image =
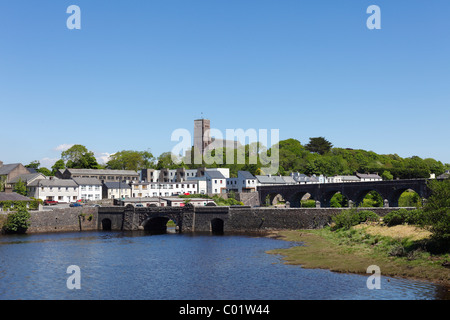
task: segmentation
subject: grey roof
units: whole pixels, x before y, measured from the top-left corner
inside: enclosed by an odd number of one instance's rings
[[[20,180],[21,180],[25,183],[38,177],[41,176],[45,179],[45,176],[41,173],[31,173],[29,174],[25,174],[17,176],[13,178],[8,182],[11,183],[16,183]]]
[[[68,171],[72,174],[84,174],[88,175],[92,174],[103,175],[131,175],[138,176],[139,174],[138,172],[131,170],[120,170],[100,169],[65,169]]]
[[[194,201],[207,201],[211,202],[215,201],[213,199],[205,198],[181,198],[177,196],[169,196],[167,197],[162,197],[162,199],[169,201],[178,201],[183,202],[187,200]]]
[[[212,179],[225,179],[225,178],[221,172],[220,171],[210,170],[212,171],[207,170],[209,171],[205,171],[205,175],[207,175]]]
[[[279,176],[267,176],[257,175],[256,177],[260,183],[265,184],[286,184],[286,182]]]
[[[71,179],[37,179],[29,184],[29,186],[31,186],[36,187],[34,186],[43,187],[78,187],[77,183]]]
[[[238,171],[238,176],[240,175],[245,179],[255,179],[257,178],[250,173],[251,172],[245,171]]]
[[[74,180],[77,185],[102,185],[101,181],[99,179],[95,178],[72,178],[73,182]]]
[[[446,179],[450,178],[450,173],[446,173],[448,172],[444,173],[438,176],[436,179]]]
[[[356,176],[360,178],[371,179],[381,179],[381,178],[378,174],[374,174],[368,173],[369,174],[356,173]]]
[[[287,183],[292,184],[296,184],[297,182],[298,181],[294,180],[294,178],[290,176],[282,176],[281,178]]]
[[[121,182],[103,182],[104,186],[108,189],[131,189],[131,186],[128,184]]]
[[[187,177],[185,181],[206,181],[206,177],[204,176],[200,177]]]
[[[297,172],[298,173],[294,173],[292,176],[295,181],[302,182],[308,182],[310,178],[305,174],[301,173],[301,174]]]
[[[0,192],[0,201],[31,201],[33,200],[29,198],[14,192]]]
[[[360,181],[360,178],[356,176],[346,175],[340,177],[343,179],[341,180],[346,181]]]
[[[16,163],[12,164],[6,164],[0,167],[0,175],[7,175],[18,166],[21,164],[19,163]]]

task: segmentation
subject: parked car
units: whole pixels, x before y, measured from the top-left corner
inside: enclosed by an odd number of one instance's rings
[[[44,200],[44,205],[57,205],[58,203],[57,201],[51,200]]]
[[[68,206],[73,207],[82,207],[83,205],[77,202],[76,203],[72,203]]]
[[[135,207],[144,207],[143,204],[136,204]]]

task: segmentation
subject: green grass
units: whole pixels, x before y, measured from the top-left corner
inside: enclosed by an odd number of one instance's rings
[[[381,235],[366,233],[364,229],[354,227],[347,230],[331,231],[329,227],[318,230],[281,231],[277,234],[287,241],[303,242],[304,246],[297,246],[287,249],[272,250],[268,253],[283,255],[286,263],[300,265],[305,268],[319,268],[339,272],[366,274],[367,267],[371,265],[379,265],[382,275],[412,278],[431,281],[450,286],[450,269],[442,266],[442,262],[450,260],[449,254],[433,255],[424,249],[424,240],[415,241],[406,236],[402,238],[394,238]]]

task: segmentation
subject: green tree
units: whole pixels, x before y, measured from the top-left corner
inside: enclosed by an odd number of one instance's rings
[[[81,145],[75,145],[67,150],[62,152],[61,155],[62,160],[66,161],[66,168],[89,169],[96,169],[100,168],[100,167],[92,151],[89,151],[85,146]]]
[[[85,146],[81,145],[73,145],[73,146],[66,150],[61,153],[61,158],[65,161],[69,161],[76,162],[80,160],[84,154],[88,153],[89,151]]]
[[[305,145],[305,149],[311,152],[316,153],[322,155],[330,151],[332,147],[332,143],[327,140],[323,137],[313,137],[315,138],[310,138],[309,144]]]
[[[394,177],[393,176],[390,172],[391,171],[386,171],[388,170],[384,171],[383,172],[381,176],[383,179],[384,180],[393,180]]]
[[[30,225],[29,221],[30,217],[30,215],[28,211],[25,206],[26,205],[23,205],[19,207],[17,212],[10,214],[8,214],[6,223],[3,227],[3,230],[7,233],[25,233]]]
[[[176,158],[171,152],[165,152],[161,154],[157,159],[156,169],[160,170],[161,169],[167,168],[172,169],[178,168],[183,166],[183,164],[176,164],[173,160],[174,156]]]
[[[21,180],[23,179],[19,179],[17,183],[14,185],[14,189],[13,191],[24,196],[27,196],[27,189],[26,184]]]
[[[448,241],[450,241],[450,178],[442,181],[435,180],[429,182],[429,187],[431,191],[431,195],[428,199],[424,208],[426,224],[430,226],[430,230],[436,238]]]
[[[61,169],[65,169],[66,167],[65,163],[63,159],[59,159],[59,160],[55,162],[55,164],[51,167],[52,171],[52,175],[55,175],[57,171]]]
[[[30,164],[24,166],[27,168],[38,169],[40,165],[40,162],[37,160],[35,160],[30,163]]]
[[[107,162],[106,167],[110,169],[132,170],[137,171],[141,169],[148,168],[152,168],[153,164],[154,157],[152,153],[148,151],[140,151],[124,150],[116,153],[110,156],[110,160]]]
[[[46,176],[51,176],[52,174],[52,173],[48,168],[44,167],[41,167],[37,169],[37,172],[41,173]]]

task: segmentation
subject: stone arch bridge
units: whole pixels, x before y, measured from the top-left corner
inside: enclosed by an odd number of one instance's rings
[[[193,206],[177,207],[148,207],[136,208],[131,205],[124,207],[106,207],[98,208],[98,229],[105,230],[143,230],[155,234],[166,233],[168,220],[172,220],[175,223],[177,231],[205,231],[220,234],[224,232],[224,223],[229,220],[229,207],[225,207],[207,206],[194,208]]]
[[[316,201],[316,207],[330,207],[330,200],[336,193],[340,193],[346,197],[353,206],[359,206],[367,194],[372,191],[378,192],[384,200],[384,207],[398,207],[398,202],[401,194],[405,191],[410,189],[414,191],[423,199],[429,198],[430,191],[427,185],[428,179],[411,179],[409,180],[398,180],[384,181],[362,182],[340,183],[310,184],[285,185],[281,186],[262,186],[258,188],[261,205],[265,205],[268,200],[271,205],[276,197],[282,197],[293,208],[300,207],[300,200],[307,194]]]

